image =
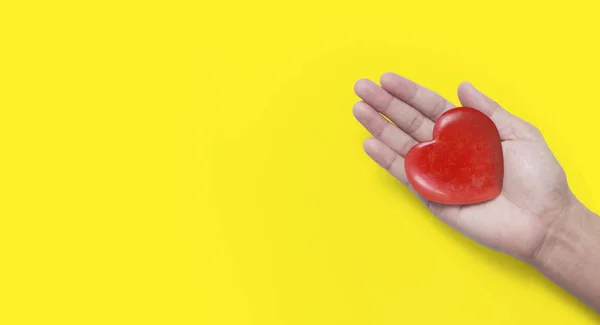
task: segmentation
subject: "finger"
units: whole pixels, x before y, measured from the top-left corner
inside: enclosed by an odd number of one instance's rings
[[[497,126],[501,140],[532,139],[537,139],[539,132],[526,122],[511,114],[500,106],[499,104],[476,89],[472,84],[465,82],[460,85],[458,89],[458,96],[462,105],[474,108],[479,110],[491,118]]]
[[[365,152],[377,163],[386,170],[393,176],[405,185],[408,185],[408,181],[406,175],[404,167],[404,158],[399,155],[380,141],[376,139],[371,138],[364,141],[364,148]]]
[[[417,193],[408,181],[404,166],[404,158],[400,156],[380,141],[376,139],[365,139],[364,146],[365,152],[377,163],[386,170],[408,188],[425,206],[429,207],[430,202],[422,197],[419,193]]]
[[[372,81],[365,79],[361,79],[355,85],[355,92],[360,97],[368,104],[380,113],[387,117],[401,129],[413,138],[419,141],[426,141],[431,140],[433,129],[433,122],[427,118],[422,114],[407,104],[396,98]]]
[[[408,79],[393,73],[386,73],[381,76],[380,81],[383,88],[388,92],[407,104],[413,107],[431,120],[436,121],[443,112],[455,107],[456,106],[440,95]]]
[[[381,116],[378,112],[365,102],[357,102],[353,109],[354,116],[374,137],[403,157],[407,154],[408,150],[418,143],[418,142],[394,125]]]

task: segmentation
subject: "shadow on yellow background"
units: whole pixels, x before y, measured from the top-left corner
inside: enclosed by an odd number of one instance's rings
[[[597,148],[599,51],[595,41],[600,28],[595,1],[576,1],[554,6],[545,1],[409,1],[208,2],[204,1],[0,2],[0,324],[593,324],[600,321],[597,315],[521,262],[479,246],[438,222],[406,189],[371,162],[362,151],[362,140],[369,135],[352,118],[353,84],[360,77],[377,78],[385,71],[398,72],[456,101],[455,89],[460,81],[469,81],[514,113],[538,126],[565,168],[576,195],[593,210],[600,193]]]

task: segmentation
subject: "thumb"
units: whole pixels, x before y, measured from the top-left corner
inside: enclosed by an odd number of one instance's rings
[[[460,101],[463,106],[471,107],[477,109],[487,115],[497,125],[501,140],[529,139],[533,136],[529,129],[529,128],[533,128],[524,121],[513,115],[500,106],[499,104],[482,93],[471,84],[467,82],[462,82],[458,88],[458,96]]]

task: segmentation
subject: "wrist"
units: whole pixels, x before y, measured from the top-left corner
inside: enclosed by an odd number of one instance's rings
[[[549,225],[545,237],[533,256],[532,265],[543,273],[558,276],[566,274],[573,274],[574,269],[579,263],[579,259],[583,258],[580,242],[589,230],[587,227],[588,221],[594,215],[581,203],[573,195],[563,209]]]
[[[574,295],[600,313],[600,279],[597,274],[600,269],[600,228],[600,218],[573,197],[572,203],[565,207],[561,213],[551,224],[541,245],[534,255],[532,263],[538,270],[548,278]]]

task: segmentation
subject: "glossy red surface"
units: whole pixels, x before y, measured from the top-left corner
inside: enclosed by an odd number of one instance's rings
[[[496,197],[501,193],[504,173],[503,158],[501,142],[497,128],[491,119],[476,109],[465,107],[457,107],[446,112],[435,122],[432,141],[421,143],[411,148],[405,159],[406,174],[411,185],[421,196],[431,201],[448,204],[471,204],[486,201]]]

